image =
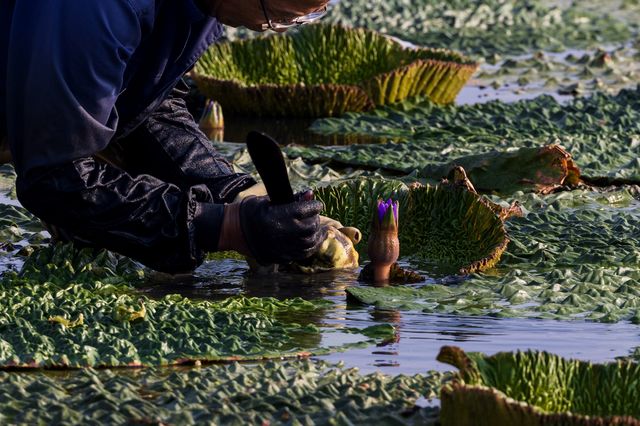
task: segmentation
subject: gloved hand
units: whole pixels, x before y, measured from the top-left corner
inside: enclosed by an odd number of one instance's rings
[[[301,262],[288,265],[286,269],[307,273],[315,273],[334,269],[353,268],[358,266],[358,254],[354,247],[361,240],[361,234],[358,229],[344,226],[338,221],[328,217],[319,215],[320,227],[326,235],[316,252],[310,257]],[[250,196],[262,196],[267,194],[264,184],[258,183],[239,193],[233,203],[237,203]],[[252,270],[267,273],[278,271],[278,265],[271,265],[268,269],[261,268],[253,262],[249,261]]]
[[[262,196],[267,195],[266,189],[263,183],[261,182],[252,186],[237,194],[233,202],[239,202],[246,198],[250,196]],[[333,219],[326,216],[320,215],[320,226],[322,227],[331,226],[337,229],[343,228],[343,225],[338,221]]]
[[[253,257],[261,264],[285,263],[306,258],[316,252],[326,237],[325,232],[320,226],[319,214],[323,207],[322,203],[313,199],[312,191],[296,194],[296,202],[280,205],[273,205],[267,196],[248,196],[241,201],[226,205],[222,228],[218,246],[220,250],[235,250],[245,255]]]

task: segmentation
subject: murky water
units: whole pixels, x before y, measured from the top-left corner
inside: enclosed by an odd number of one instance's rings
[[[315,133],[309,130],[309,126],[313,123],[314,119],[272,118],[260,118],[237,116],[225,117],[225,126],[224,131],[220,133],[219,138],[223,141],[245,143],[247,133],[253,130],[257,130],[268,134],[281,143],[289,145],[316,145],[327,146],[361,144],[385,143],[390,139],[365,135],[345,135],[341,134],[325,135]]]
[[[571,322],[546,320],[502,319],[486,317],[467,317],[444,315],[430,315],[417,312],[386,310],[348,304],[344,291],[347,287],[357,285],[357,271],[343,271],[310,276],[285,274],[257,277],[248,275],[245,262],[233,260],[207,262],[191,276],[173,277],[154,276],[154,285],[143,290],[151,296],[178,293],[192,298],[217,299],[239,294],[258,296],[321,298],[332,301],[333,307],[308,320],[325,329],[349,327],[361,328],[382,323],[391,323],[398,329],[397,340],[378,346],[348,350],[319,358],[334,362],[343,361],[348,366],[358,367],[364,372],[380,371],[390,374],[415,374],[434,369],[449,370],[448,366],[438,363],[435,358],[441,346],[454,344],[470,351],[494,352],[532,349],[547,350],[563,356],[600,362],[613,360],[617,357],[626,355],[640,344],[640,331],[637,326],[628,323],[608,324],[575,321]],[[355,336],[339,333],[324,333],[322,344],[328,346],[351,342]]]

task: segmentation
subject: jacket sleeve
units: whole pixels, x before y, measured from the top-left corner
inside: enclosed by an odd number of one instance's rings
[[[188,90],[186,83],[180,81],[170,94],[150,116],[130,134],[115,144],[119,156],[123,163],[123,168],[134,175],[149,174],[185,189],[195,185],[205,185],[209,190],[215,203],[231,203],[237,194],[256,183],[250,175],[234,172],[233,166],[215,150],[214,145],[200,130],[186,106],[184,98]]]
[[[115,167],[88,156],[59,166],[34,169],[28,179],[19,176],[17,182],[17,194],[20,201],[26,208],[47,223],[62,228],[73,242],[88,246],[106,248],[133,258],[154,269],[170,273],[189,272],[202,263],[204,252],[216,250],[225,206],[213,202],[213,198],[205,185],[198,185],[183,189],[148,175],[133,176]]]

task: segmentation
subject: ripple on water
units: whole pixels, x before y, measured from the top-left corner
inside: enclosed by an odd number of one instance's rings
[[[383,323],[392,323],[398,330],[397,338],[378,346],[352,349],[319,358],[334,362],[343,361],[347,366],[360,368],[364,372],[380,371],[390,374],[410,374],[423,373],[429,370],[450,370],[449,366],[438,363],[435,359],[440,346],[454,344],[468,351],[494,352],[531,349],[546,350],[563,356],[598,362],[607,361],[629,354],[630,350],[640,345],[640,331],[637,326],[626,323],[609,324],[575,321],[567,322],[550,320],[434,315],[413,311],[380,310],[373,307],[347,305],[344,289],[357,284],[357,271],[342,271],[309,276],[303,275],[281,274],[259,277],[247,276],[246,262],[237,260],[207,261],[194,275],[155,281],[155,285],[144,290],[151,296],[178,293],[192,298],[217,299],[240,294],[258,297],[272,296],[277,298],[300,297],[308,299],[320,298],[334,302],[332,306],[309,320],[324,328],[366,327]],[[322,345],[331,346],[350,342],[356,336],[340,333],[324,333]]]

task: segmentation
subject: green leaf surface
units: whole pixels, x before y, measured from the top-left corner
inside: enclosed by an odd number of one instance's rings
[[[637,299],[640,292],[640,204],[627,189],[610,192],[574,191],[547,196],[519,194],[529,212],[526,217],[512,219],[506,224],[511,242],[498,269],[490,274],[473,275],[458,285],[431,284],[420,287],[351,287],[347,291],[351,300],[385,309],[420,310],[426,313],[438,313],[464,315],[489,315],[499,317],[547,318],[569,320],[590,320],[602,322],[638,321],[640,309]]]
[[[420,397],[434,398],[449,375],[434,372],[424,375],[390,377],[382,374],[361,375],[356,370],[319,362],[299,361],[295,362],[270,362],[253,365],[237,364],[189,369],[147,369],[137,372],[85,369],[81,371],[62,374],[29,374],[0,372],[0,417],[5,422],[15,424],[216,424],[234,425],[255,424],[310,424],[321,425],[354,424],[413,425],[435,424],[438,409],[415,406]]]
[[[607,424],[636,425],[640,419],[640,406],[636,403],[640,398],[640,364],[627,362],[599,364],[567,359],[545,352],[504,352],[489,356],[479,353],[465,353],[457,347],[443,347],[437,359],[460,368],[458,382],[442,391],[442,421],[444,425],[467,424],[473,413],[483,412],[487,414],[493,423],[489,423],[483,419],[480,424],[561,424],[569,425],[588,424]],[[630,418],[606,421],[593,418],[591,420],[575,418],[581,416],[634,416],[636,420]],[[486,388],[492,388],[503,393],[494,393],[489,400]],[[553,418],[546,413],[561,413],[561,418]],[[530,407],[524,410],[521,404],[526,404]]]
[[[279,301],[273,298],[256,298],[234,297],[219,302],[193,301],[174,294],[160,299],[151,299],[136,291],[134,285],[142,282],[143,273],[134,262],[105,251],[77,250],[67,245],[41,249],[28,258],[20,274],[6,272],[0,280],[0,367],[85,367],[171,365],[199,361],[208,362],[306,356],[312,353],[326,353],[340,348],[320,348],[321,330],[311,323],[298,324],[286,318],[310,317],[331,302],[311,302],[298,298]]]
[[[617,93],[622,89],[635,87],[640,79],[640,64],[637,59],[639,55],[638,47],[631,41],[620,45],[608,45],[581,50],[570,49],[564,52],[552,53],[539,51],[521,55],[488,58],[489,62],[483,63],[469,85],[469,89],[457,99],[462,102],[481,101],[496,98],[506,101],[528,98],[545,93],[567,101],[576,96],[587,96],[596,92]]]
[[[557,7],[558,2],[549,2],[529,0],[459,0],[443,3],[438,0],[396,0],[372,3],[365,0],[356,0],[334,4],[327,19],[333,22],[378,30],[414,43],[427,46],[442,46],[486,57],[495,54],[515,54],[541,50],[563,50],[568,47],[586,47],[605,42],[618,42],[628,40],[636,29],[640,9],[637,4],[617,1],[599,2],[588,1],[570,2],[568,7]],[[613,11],[619,12],[613,17]]]
[[[403,142],[372,145],[355,145],[343,147],[291,147],[286,151],[290,157],[299,156],[309,161],[332,161],[342,164],[380,168],[404,173],[447,164],[454,160],[495,151],[507,151],[516,148],[537,148],[550,144],[558,144],[572,155],[583,176],[603,182],[640,182],[640,89],[622,91],[617,95],[596,94],[588,98],[579,98],[565,105],[560,104],[551,97],[545,96],[513,103],[492,102],[467,106],[440,107],[424,101],[407,101],[396,109],[384,108],[365,114],[348,114],[343,118],[323,119],[316,122],[313,127],[316,131],[326,133],[362,133],[395,138]]]

